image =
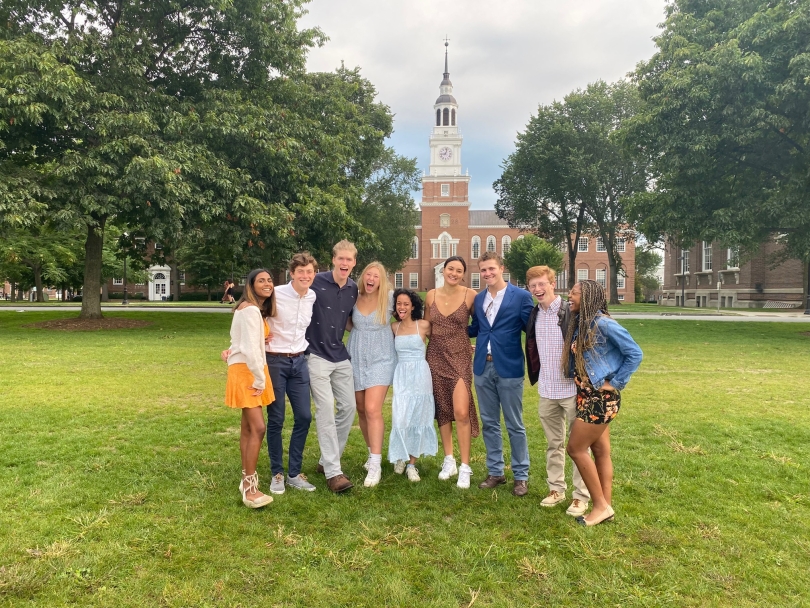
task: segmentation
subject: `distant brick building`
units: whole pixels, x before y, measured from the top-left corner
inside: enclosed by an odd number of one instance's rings
[[[664,279],[660,303],[668,306],[707,307],[716,307],[741,308],[758,308],[766,305],[788,307],[801,306],[803,302],[804,269],[800,260],[788,260],[772,269],[770,261],[782,246],[772,241],[761,246],[758,255],[741,265],[735,250],[722,247],[717,243],[702,242],[686,249],[667,247],[664,258]]]
[[[457,101],[452,94],[453,88],[449,75],[446,51],[443,79],[440,85],[440,94],[433,107],[434,125],[429,139],[430,157],[429,169],[422,179],[421,222],[416,228],[410,261],[393,275],[394,285],[427,292],[443,283],[441,272],[444,260],[451,255],[461,255],[467,262],[466,285],[476,290],[483,288],[476,261],[485,250],[503,255],[515,240],[522,238],[520,231],[512,228],[492,210],[471,210],[469,196],[470,175],[462,172],[461,155],[463,139],[458,126],[459,118]],[[606,286],[609,276],[606,253],[600,239],[583,237],[578,244],[578,250],[576,274],[578,279],[594,279]],[[634,302],[635,244],[629,240],[623,247],[622,257],[626,270],[625,276],[619,277],[619,299],[628,302]],[[558,277],[558,289],[566,289],[566,269]],[[507,273],[505,277],[513,283],[524,283],[525,277],[514,277]]]

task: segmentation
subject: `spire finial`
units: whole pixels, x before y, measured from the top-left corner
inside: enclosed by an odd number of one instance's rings
[[[448,58],[449,37],[446,36],[444,40],[444,44],[446,48],[445,53],[445,60],[444,79],[449,79]]]

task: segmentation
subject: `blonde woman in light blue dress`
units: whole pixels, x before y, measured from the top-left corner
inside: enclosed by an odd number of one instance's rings
[[[406,472],[408,479],[413,482],[421,481],[415,465],[419,456],[437,454],[438,442],[434,426],[435,407],[430,369],[425,358],[426,340],[430,336],[431,326],[429,322],[422,320],[422,301],[414,291],[398,288],[394,293],[395,317],[400,320],[392,324],[397,360],[393,381],[394,391],[392,406],[392,426],[389,441],[389,461],[395,464],[394,471],[399,474]]]

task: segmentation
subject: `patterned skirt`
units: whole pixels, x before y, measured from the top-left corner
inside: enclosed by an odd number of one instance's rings
[[[575,374],[575,382],[577,386],[576,405],[576,417],[584,422],[591,424],[608,424],[615,418],[619,411],[621,404],[621,396],[618,390],[613,391],[596,389],[587,377],[583,380]]]

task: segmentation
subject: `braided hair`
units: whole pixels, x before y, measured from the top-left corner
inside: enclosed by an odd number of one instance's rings
[[[580,286],[581,294],[579,312],[575,315],[571,315],[568,327],[566,329],[561,362],[564,374],[568,376],[571,351],[571,345],[574,340],[574,332],[578,329],[575,345],[574,359],[576,372],[579,377],[586,378],[587,374],[583,355],[585,350],[593,348],[597,329],[595,318],[600,313],[609,317],[606,294],[604,288],[594,280],[582,280],[576,284]]]

